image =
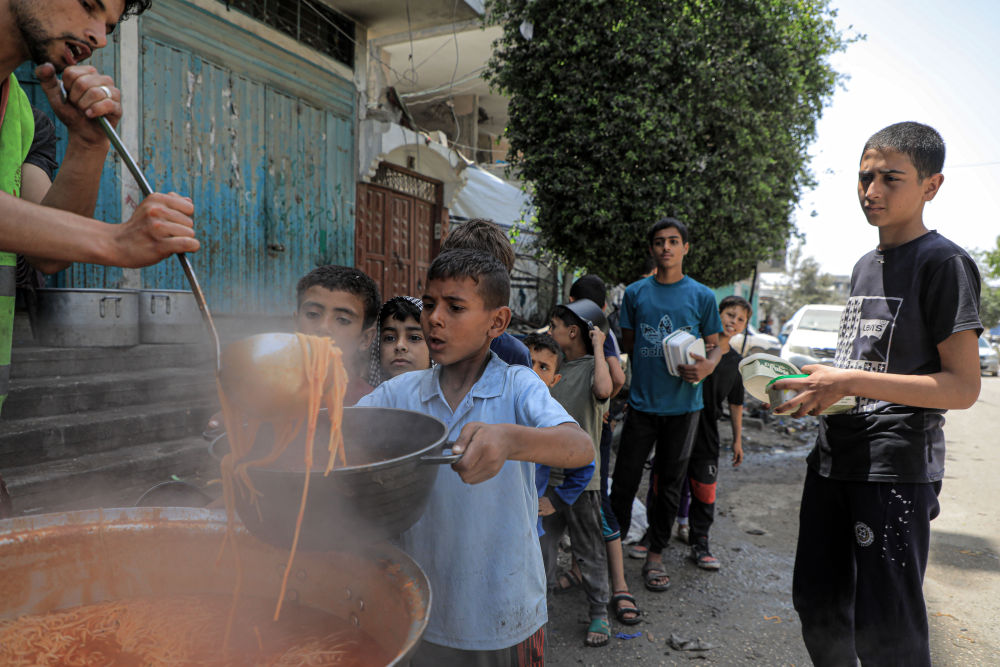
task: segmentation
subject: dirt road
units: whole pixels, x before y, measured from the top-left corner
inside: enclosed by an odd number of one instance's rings
[[[641,582],[640,561],[626,559],[626,577],[645,615],[642,624],[630,627],[613,622],[610,646],[594,649],[582,646],[588,620],[585,596],[578,590],[550,598],[547,662],[552,665],[689,665],[693,661],[725,665],[806,665],[811,664],[800,637],[800,627],[791,603],[791,581],[800,493],[812,433],[782,434],[769,425],[759,429],[748,428],[747,461],[738,469],[721,464],[717,518],[713,531],[713,552],[724,564],[719,573],[702,572],[686,559],[687,549],[678,542],[664,554],[672,580],[671,590],[660,594],[646,591]],[[1000,498],[1000,380],[984,377],[980,401],[969,411],[950,413],[946,427],[948,442],[947,472],[941,496],[942,513],[933,523],[931,557],[925,585],[934,664],[946,666],[997,664],[1000,646],[1000,516],[995,499]],[[699,639],[713,647],[703,651],[676,651],[667,644],[671,634],[680,639]],[[613,635],[640,633],[639,637],[624,640]]]

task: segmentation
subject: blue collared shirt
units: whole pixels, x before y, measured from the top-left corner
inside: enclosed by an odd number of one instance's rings
[[[546,582],[536,527],[538,508],[533,462],[507,461],[496,476],[477,485],[466,485],[450,466],[441,466],[424,515],[400,539],[400,545],[422,567],[430,581],[433,599],[430,620],[423,638],[432,643],[465,650],[497,650],[515,645],[532,635],[546,622]],[[379,385],[373,392],[361,399],[357,405],[408,409],[434,416],[446,424],[450,441],[456,439],[467,423],[514,424],[542,428],[576,422],[550,395],[547,387],[529,367],[509,366],[493,353],[482,375],[453,413],[438,383],[441,367],[405,373]]]

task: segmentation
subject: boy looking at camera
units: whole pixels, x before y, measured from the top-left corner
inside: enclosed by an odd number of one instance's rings
[[[718,304],[723,330],[719,335],[719,348],[722,355],[714,371],[702,382],[703,406],[699,420],[699,425],[688,466],[688,480],[690,487],[690,504],[688,509],[690,557],[699,568],[707,570],[720,570],[720,562],[710,553],[708,535],[713,522],[720,451],[720,439],[718,421],[722,415],[722,402],[728,401],[733,439],[732,465],[737,466],[742,463],[742,411],[744,399],[744,388],[738,366],[743,357],[730,346],[730,338],[745,331],[753,309],[747,299],[737,296],[727,296]]]
[[[842,318],[834,367],[812,364],[801,369],[809,377],[781,381],[775,386],[800,392],[775,410],[794,409],[794,416],[818,414],[844,396],[858,396],[856,406],[847,413],[821,417],[817,444],[808,457],[793,581],[793,598],[808,651],[816,665],[873,664],[930,665],[927,616],[921,587],[929,550],[930,522],[939,512],[938,500],[945,463],[944,414],[947,409],[966,409],[975,403],[980,387],[977,340],[983,328],[978,313],[981,280],[976,264],[964,250],[923,225],[923,209],[937,194],[943,182],[944,142],[934,128],[911,121],[888,126],[869,138],[861,155],[857,194],[866,219],[878,232],[879,244],[855,264],[848,303]]]
[[[665,218],[653,224],[647,235],[649,253],[656,266],[653,274],[626,287],[621,310],[623,349],[630,357],[632,376],[628,406],[613,477],[611,503],[620,527],[630,526],[632,502],[639,486],[650,450],[655,446],[654,482],[650,509],[649,546],[642,572],[645,586],[649,591],[660,592],[669,589],[670,579],[663,564],[662,551],[668,545],[672,526],[678,510],[680,495],[702,406],[702,389],[697,384],[713,371],[721,356],[717,340],[722,328],[713,291],[683,273],[683,260],[689,250],[687,226],[673,218]],[[696,357],[696,363],[680,365],[681,377],[671,375],[666,367],[662,339],[678,329],[688,330],[695,338],[703,338],[708,351],[706,358]]]
[[[436,257],[428,272],[420,321],[435,368],[402,374],[381,384],[358,405],[409,409],[432,415],[445,423],[455,453],[463,455],[451,468],[441,466],[423,516],[400,539],[400,544],[426,572],[436,599],[429,623],[411,664],[415,667],[446,664],[543,665],[544,627],[547,620],[545,575],[536,532],[538,505],[534,481],[535,463],[564,468],[582,467],[594,459],[590,438],[550,395],[547,387],[529,367],[507,365],[490,351],[490,342],[504,332],[510,320],[508,272],[500,262],[485,253],[468,250],[450,250]]]

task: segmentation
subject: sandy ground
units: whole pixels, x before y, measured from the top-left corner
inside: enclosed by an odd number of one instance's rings
[[[673,584],[666,593],[650,593],[642,586],[641,561],[626,558],[626,577],[644,615],[642,624],[626,627],[612,620],[612,640],[606,648],[588,648],[582,645],[588,623],[586,599],[581,589],[550,598],[547,661],[550,665],[618,665],[632,663],[655,665],[721,664],[804,665],[811,664],[800,637],[800,626],[791,602],[791,584],[801,487],[805,472],[805,456],[812,445],[813,427],[790,434],[776,423],[746,428],[746,460],[740,468],[720,464],[716,522],[712,534],[713,553],[723,562],[720,572],[704,572],[687,559],[687,548],[678,541],[664,555]],[[925,585],[934,665],[1000,665],[1000,548],[998,511],[992,499],[1000,496],[1000,449],[995,432],[1000,419],[1000,380],[983,377],[983,392],[975,408],[949,414],[946,430],[948,448],[947,473],[941,496],[942,513],[933,523],[931,557]],[[713,647],[704,651],[676,651],[668,645],[671,634],[680,639],[699,639]],[[729,424],[719,424],[724,438],[729,434]],[[642,635],[625,639],[615,633]]]

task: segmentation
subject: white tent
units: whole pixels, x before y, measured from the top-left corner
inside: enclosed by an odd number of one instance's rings
[[[462,219],[484,218],[493,220],[505,229],[514,226],[522,220],[530,219],[532,212],[531,200],[523,191],[500,178],[471,164],[465,171],[466,180],[465,185],[460,188],[451,204],[449,211],[451,216]]]

